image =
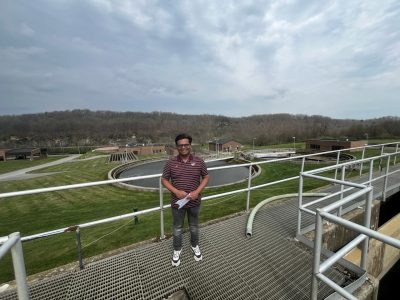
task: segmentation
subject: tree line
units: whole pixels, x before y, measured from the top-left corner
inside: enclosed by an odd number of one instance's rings
[[[269,114],[244,117],[229,117],[221,115],[187,115],[165,112],[126,112],[75,110],[68,110],[33,114],[13,115],[0,116],[0,147],[18,147],[25,146],[42,147],[65,146],[145,144],[164,143],[173,143],[176,134],[182,132],[189,132],[197,143],[206,143],[210,140],[219,139],[232,139],[244,144],[253,144],[253,139],[256,146],[272,144],[291,142],[294,136],[298,142],[311,138],[340,138],[357,139],[380,138],[400,138],[400,117],[385,117],[365,120],[343,119],[335,119],[318,115]]]

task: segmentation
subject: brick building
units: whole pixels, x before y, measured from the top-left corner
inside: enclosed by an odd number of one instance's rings
[[[354,141],[348,140],[331,140],[315,139],[311,139],[306,141],[306,150],[313,152],[320,152],[338,150],[352,148],[357,147],[361,147],[367,144],[367,140],[358,140]]]
[[[43,148],[19,148],[17,149],[0,149],[0,160],[5,161],[10,158],[17,159],[28,159],[32,160],[36,158],[40,158],[47,157],[47,149]]]
[[[222,140],[215,140],[211,141],[208,143],[209,147],[209,151],[232,152],[237,151],[241,149],[242,145],[239,143],[233,140],[224,140],[220,139]]]

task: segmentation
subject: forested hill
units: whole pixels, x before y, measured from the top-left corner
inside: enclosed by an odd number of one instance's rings
[[[370,138],[400,138],[400,117],[389,117],[365,120],[342,120],[319,116],[280,114],[259,115],[237,118],[215,115],[188,115],[160,112],[145,113],[137,112],[117,112],[105,111],[73,110],[21,115],[5,116],[0,116],[0,146],[30,145],[35,146],[51,146],[62,141],[63,145],[90,144],[95,145],[135,143],[171,143],[177,133],[188,132],[193,136],[196,142],[203,143],[213,138],[228,139],[233,139],[243,143],[251,144],[254,137],[256,145],[290,142],[293,136],[299,141],[309,138],[329,137],[340,138]]]

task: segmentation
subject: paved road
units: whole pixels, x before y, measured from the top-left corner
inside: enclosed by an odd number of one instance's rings
[[[53,174],[54,172],[50,173],[32,174],[26,174],[29,172],[37,170],[56,165],[65,163],[66,162],[71,161],[80,156],[79,154],[75,154],[77,155],[72,155],[58,160],[43,164],[27,168],[14,171],[3,174],[0,175],[0,181],[17,180],[29,179],[31,178]]]

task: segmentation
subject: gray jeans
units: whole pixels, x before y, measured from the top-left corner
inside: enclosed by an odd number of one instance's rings
[[[195,207],[178,209],[176,208],[172,208],[173,224],[173,246],[174,250],[182,250],[182,236],[185,214],[187,213],[188,220],[191,239],[191,244],[194,248],[198,244],[199,238],[199,225],[198,227],[199,220],[200,206]]]

